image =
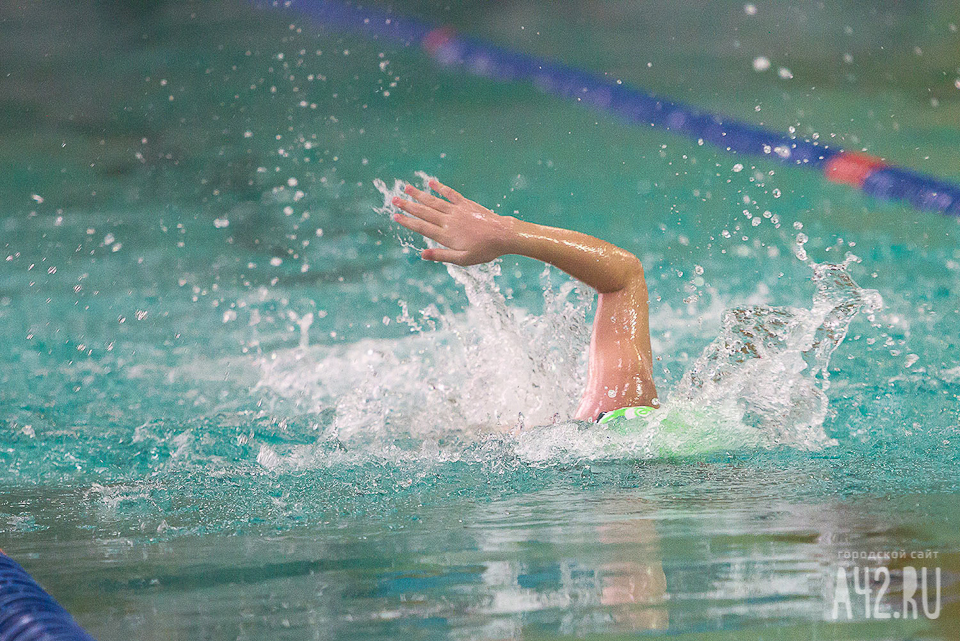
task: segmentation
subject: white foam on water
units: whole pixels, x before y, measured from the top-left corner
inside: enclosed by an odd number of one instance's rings
[[[846,272],[854,257],[842,264],[819,264],[809,261],[816,289],[811,309],[762,305],[734,308],[725,313],[720,334],[704,351],[673,391],[673,398],[703,407],[729,407],[733,398],[742,412],[741,421],[760,430],[766,446],[786,445],[808,449],[815,449],[832,443],[822,428],[828,412],[829,359],[845,337],[852,319],[862,310],[873,313],[882,305],[878,291],[861,289]]]
[[[488,430],[506,431],[525,425],[548,423],[573,415],[585,382],[585,356],[589,338],[587,293],[568,281],[555,290],[547,282],[550,272],[544,272],[545,313],[537,315],[509,306],[495,284],[497,265],[450,269],[467,294],[469,306],[460,313],[430,305],[407,320],[418,330],[401,339],[369,339],[341,346],[325,346],[277,351],[257,361],[262,374],[258,388],[295,404],[298,411],[318,413],[331,408],[335,410],[334,428],[341,439],[390,433],[398,426],[402,432],[422,436],[448,432]]]

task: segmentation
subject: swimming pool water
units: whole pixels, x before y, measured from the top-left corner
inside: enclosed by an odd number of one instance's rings
[[[0,269],[1,547],[25,566],[99,639],[597,638],[642,633],[707,638],[956,638],[958,599],[958,441],[960,251],[954,220],[874,201],[808,172],[742,159],[546,97],[529,88],[444,72],[419,53],[324,30],[283,10],[159,2],[4,7],[0,119],[2,265]],[[757,3],[753,14],[741,3],[504,3],[491,12],[478,5],[408,2],[393,7],[510,46],[603,72],[711,110],[885,157],[957,181],[960,110],[957,10],[948,3]],[[436,176],[500,212],[600,235],[636,253],[646,266],[658,384],[666,403],[695,423],[687,441],[654,429],[622,438],[569,421],[582,385],[591,302],[561,274],[521,258],[466,272],[423,263],[384,214],[374,179],[418,181],[417,170]],[[854,555],[923,551],[923,561],[888,560],[895,578],[880,610],[898,614],[903,565],[941,569],[939,618],[874,619],[853,592],[854,616],[832,617],[838,568],[879,567]],[[705,406],[724,420],[699,425],[691,408]],[[765,358],[737,359],[743,341]],[[753,71],[760,55],[771,60],[769,71]]]

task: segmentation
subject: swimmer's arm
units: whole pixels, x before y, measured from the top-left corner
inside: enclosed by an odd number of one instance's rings
[[[575,415],[578,420],[594,421],[602,412],[630,406],[657,406],[657,396],[652,370],[652,355],[648,324],[648,295],[641,262],[627,251],[582,233],[524,222],[508,216],[500,216],[434,180],[429,186],[447,199],[438,198],[409,186],[405,190],[417,203],[397,197],[392,203],[410,215],[395,214],[394,220],[405,227],[439,243],[442,247],[423,250],[422,258],[465,266],[489,261],[506,254],[524,255],[551,264],[597,290],[599,294],[591,342],[586,390]]]
[[[503,255],[512,254],[530,257],[555,266],[603,294],[617,292],[643,281],[643,270],[640,262],[633,254],[604,241],[579,232],[521,221],[509,216],[501,216],[464,197],[454,190],[433,180],[429,185],[448,200],[438,198],[409,186],[404,190],[418,202],[395,198],[393,204],[410,215],[394,215],[396,222],[439,243],[445,247],[426,249],[422,254],[423,259],[453,263],[464,266],[487,262]]]
[[[644,278],[640,261],[631,253],[607,242],[579,232],[546,226],[513,219],[511,235],[506,243],[504,254],[516,254],[536,259],[554,266],[595,289],[602,294],[620,291],[638,279]]]

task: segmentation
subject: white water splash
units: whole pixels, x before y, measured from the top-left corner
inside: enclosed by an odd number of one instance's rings
[[[861,309],[871,314],[883,304],[877,291],[860,289],[845,270],[854,257],[842,264],[819,264],[809,261],[816,290],[811,309],[762,305],[734,308],[725,314],[720,334],[704,351],[674,390],[673,398],[699,406],[736,408],[741,414],[739,420],[760,430],[766,446],[788,445],[811,450],[832,443],[823,430],[828,408],[829,360],[846,335],[850,323]]]
[[[423,435],[445,432],[512,429],[523,423],[530,425],[544,424],[572,416],[585,383],[585,356],[590,334],[586,320],[590,294],[570,281],[555,289],[549,284],[549,270],[541,277],[546,294],[544,314],[536,315],[509,306],[495,283],[498,264],[466,268],[448,267],[453,277],[465,290],[469,303],[463,313],[430,305],[406,321],[417,331],[402,339],[370,339],[343,346],[279,351],[259,362],[262,374],[259,386],[282,398],[295,401],[301,411],[318,413],[330,408],[335,410],[334,428],[340,439],[376,435],[395,431]]]
[[[469,303],[463,312],[431,305],[412,314],[401,301],[401,318],[415,333],[404,339],[372,339],[336,348],[320,347],[304,352],[276,352],[260,362],[263,374],[259,385],[280,397],[295,400],[302,410],[315,413],[335,409],[333,430],[340,439],[399,432],[422,435],[465,430],[510,430],[519,426],[545,424],[570,417],[575,412],[585,381],[589,329],[586,318],[593,295],[578,283],[567,281],[555,289],[550,282],[551,270],[545,269],[541,276],[545,311],[538,316],[508,305],[495,280],[501,269],[498,261],[466,268],[446,265],[449,275],[463,288]],[[377,180],[385,204],[376,210],[388,216],[396,212],[391,199],[403,193],[404,183],[398,180],[392,189]],[[422,174],[425,189],[432,177]]]
[[[545,312],[539,315],[508,305],[496,282],[500,262],[466,268],[447,265],[448,273],[463,289],[469,302],[464,310],[441,309],[439,302],[411,312],[403,302],[399,319],[413,329],[411,336],[399,339],[370,339],[347,345],[280,350],[260,360],[260,388],[281,403],[295,402],[297,411],[328,417],[324,438],[360,447],[393,447],[393,439],[407,437],[426,442],[459,434],[461,447],[498,433],[513,441],[513,450],[529,463],[547,463],[574,459],[647,458],[759,447],[821,448],[832,443],[822,428],[828,413],[829,361],[859,310],[875,311],[881,305],[877,292],[859,288],[846,271],[854,256],[841,265],[819,264],[804,256],[817,289],[810,309],[759,304],[725,311],[720,332],[673,389],[662,395],[663,408],[629,434],[615,434],[606,429],[571,420],[584,388],[592,292],[569,280],[554,288],[549,267],[541,276]],[[398,180],[392,189],[376,181],[384,196],[383,215],[396,212],[390,201],[403,192],[404,183]],[[287,452],[287,463],[309,466],[310,451]],[[285,457],[272,451],[264,455],[270,469],[282,465]],[[455,458],[464,451],[457,446],[441,455]],[[422,174],[425,189],[431,177]]]

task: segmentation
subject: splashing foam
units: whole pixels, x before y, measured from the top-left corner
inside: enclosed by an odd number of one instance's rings
[[[412,316],[403,302],[401,318],[415,333],[403,339],[371,339],[340,347],[319,347],[276,353],[260,362],[262,376],[259,386],[313,414],[334,408],[333,432],[341,441],[410,435],[425,438],[460,431],[509,431],[528,425],[549,424],[573,414],[584,386],[589,329],[586,320],[593,296],[576,282],[566,282],[555,289],[550,282],[551,270],[545,270],[541,277],[545,300],[544,312],[538,316],[508,305],[495,280],[500,273],[499,262],[465,268],[447,265],[449,274],[465,291],[469,304],[463,312],[431,305]],[[391,189],[379,180],[375,185],[384,195],[384,206],[376,210],[388,216],[398,211],[390,204],[393,196],[402,194],[405,184],[398,180]],[[430,177],[422,174],[425,190]]]
[[[734,308],[724,315],[720,335],[706,348],[674,391],[674,401],[701,407],[716,407],[736,416],[738,421],[758,429],[764,446],[786,445],[808,449],[816,449],[832,443],[823,430],[828,408],[829,359],[846,336],[851,321],[862,310],[872,314],[883,304],[877,291],[860,289],[845,270],[857,258],[851,255],[843,264],[818,264],[807,258],[816,288],[812,309],[761,305]]]
[[[571,280],[554,287],[549,267],[540,275],[545,307],[540,316],[508,305],[495,280],[501,270],[498,262],[465,268],[447,265],[448,273],[463,288],[469,303],[463,311],[431,305],[412,316],[403,302],[401,319],[411,327],[412,335],[401,339],[368,339],[350,345],[305,347],[277,352],[260,361],[260,389],[267,389],[276,404],[295,403],[298,411],[328,417],[323,439],[345,445],[352,455],[361,450],[382,458],[403,439],[412,439],[415,451],[396,456],[426,456],[433,461],[477,457],[485,438],[504,444],[528,463],[545,464],[587,459],[645,458],[755,447],[821,448],[832,443],[822,428],[827,415],[828,363],[859,310],[877,311],[881,303],[876,291],[861,289],[846,272],[852,256],[844,264],[818,264],[803,256],[812,270],[816,291],[811,309],[762,305],[734,308],[724,313],[721,332],[667,396],[662,408],[645,424],[625,434],[571,420],[584,387],[590,330],[587,320],[594,294]],[[287,452],[261,451],[258,460],[266,467],[314,465],[331,451],[327,448],[301,448]],[[385,199],[378,213],[393,215],[392,197],[402,194],[405,183],[397,180],[391,189],[380,179],[374,183]],[[420,173],[425,191],[431,177]],[[414,250],[413,240],[402,240]]]

